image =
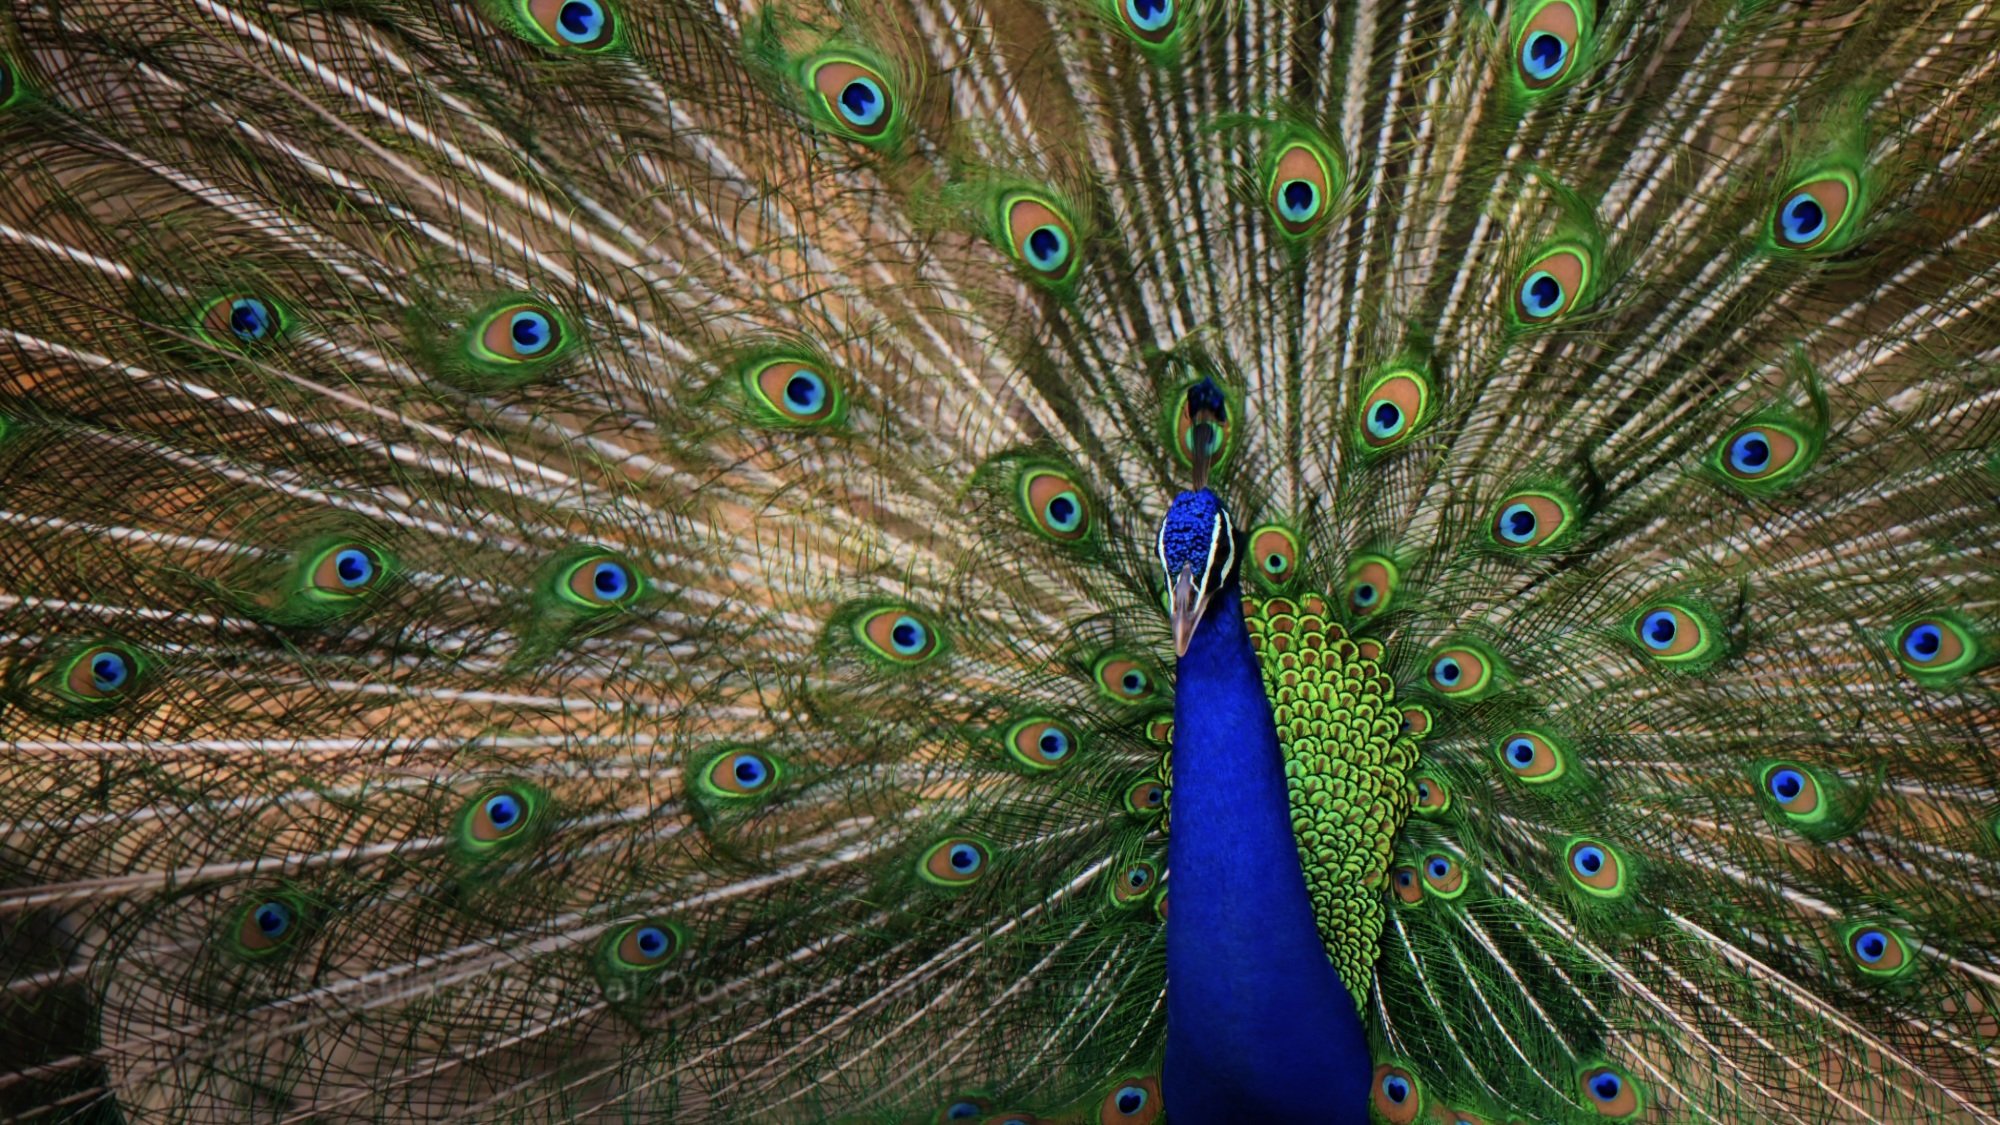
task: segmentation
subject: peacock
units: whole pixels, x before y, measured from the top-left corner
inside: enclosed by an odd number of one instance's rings
[[[19,0],[0,19],[0,1118],[42,1122],[1123,1123],[2000,1122],[2000,8],[1978,0],[171,0]]]

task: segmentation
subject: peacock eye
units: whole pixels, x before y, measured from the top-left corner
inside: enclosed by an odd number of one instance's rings
[[[1913,964],[1909,948],[1902,937],[1886,927],[1871,925],[1864,925],[1850,930],[1846,937],[1846,947],[1856,966],[1868,975],[1885,978],[1900,975]]]
[[[488,842],[504,840],[520,832],[528,822],[529,806],[525,797],[513,791],[502,791],[491,794],[476,802],[471,828],[474,838]]]
[[[1429,710],[1420,705],[1403,705],[1400,710],[1399,733],[1415,738],[1420,738],[1429,733],[1433,720]]]
[[[1594,840],[1578,840],[1572,842],[1567,853],[1568,871],[1574,882],[1587,892],[1599,897],[1613,897],[1623,892],[1623,877],[1622,866],[1615,852],[1608,847]]]
[[[919,874],[934,885],[959,886],[974,882],[984,874],[989,862],[989,852],[987,844],[969,837],[953,837],[935,844],[926,852],[919,866]]]
[[[1788,427],[1770,421],[1739,426],[1724,437],[1714,456],[1714,461],[1728,477],[1736,481],[1773,484],[1792,477],[1805,468],[1809,460],[1811,446],[1800,434]]]
[[[1954,621],[1943,617],[1925,617],[1907,623],[1897,632],[1896,653],[1899,662],[1912,671],[1928,673],[1957,671],[1970,664],[1976,654],[1976,646],[1970,634]]]
[[[525,12],[529,20],[556,44],[586,50],[598,50],[613,42],[615,30],[614,14],[609,5],[602,0],[527,0]]]
[[[572,603],[591,610],[607,609],[629,603],[636,598],[644,583],[621,557],[606,554],[588,557],[572,565],[561,579],[560,588]]]
[[[616,932],[610,944],[613,953],[622,968],[639,971],[656,970],[684,946],[684,938],[678,927],[664,921],[645,920],[631,924]]]
[[[1532,731],[1518,731],[1501,740],[1499,754],[1503,765],[1522,781],[1532,784],[1551,781],[1562,775],[1564,768],[1562,755],[1556,744],[1545,735]]]
[[[1406,904],[1414,904],[1422,901],[1423,891],[1418,871],[1414,866],[1403,865],[1392,869],[1389,876],[1392,891],[1398,899]]]
[[[1160,781],[1152,778],[1143,778],[1128,787],[1124,797],[1124,803],[1127,811],[1142,816],[1157,813],[1164,808],[1166,799],[1165,785]]]
[[[912,665],[924,662],[936,654],[939,648],[939,638],[933,627],[913,610],[897,607],[884,607],[866,614],[857,624],[857,635],[864,645],[874,654],[897,664]]]
[[[1143,665],[1130,657],[1115,655],[1099,659],[1093,671],[1094,678],[1102,692],[1115,701],[1128,704],[1142,702],[1153,694],[1154,688],[1151,678]]]
[[[290,903],[278,898],[273,898],[254,903],[245,909],[237,929],[237,938],[241,951],[251,954],[267,953],[287,945],[295,938],[298,927],[298,913]]]
[[[477,864],[532,843],[541,837],[540,827],[547,810],[547,798],[540,789],[519,781],[511,781],[481,789],[463,805],[454,823],[454,845],[462,860]]]
[[[1408,1071],[1398,1066],[1384,1064],[1375,1068],[1371,1093],[1372,1106],[1380,1116],[1393,1125],[1406,1125],[1417,1120],[1421,1101],[1417,1084]]]
[[[1451,646],[1440,650],[1432,657],[1427,670],[1427,682],[1432,689],[1447,696],[1470,698],[1480,695],[1490,686],[1492,679],[1492,663],[1484,654],[1467,646]]]
[[[834,419],[843,403],[840,385],[815,361],[792,358],[774,358],[755,366],[747,372],[746,385],[756,400],[775,414],[779,423],[807,425],[823,423]]]
[[[1420,867],[1422,878],[1429,890],[1443,898],[1456,898],[1465,889],[1465,878],[1463,866],[1455,857],[1442,853],[1434,853],[1425,857]]]
[[[308,571],[313,588],[324,593],[349,597],[358,597],[374,589],[383,577],[384,567],[380,556],[371,548],[363,544],[350,542],[337,544],[324,550]]]
[[[141,664],[135,654],[119,646],[106,644],[91,647],[73,657],[60,681],[72,697],[89,702],[114,700],[128,693],[138,678]]]
[[[1783,250],[1806,251],[1824,247],[1848,228],[1853,202],[1858,194],[1859,180],[1844,169],[1819,174],[1800,181],[1781,194],[1771,216],[1771,238],[1776,246]]]
[[[986,1103],[963,1100],[952,1102],[945,1110],[944,1117],[948,1120],[963,1120],[977,1117],[986,1112],[989,1107]]]
[[[1706,623],[1688,607],[1670,602],[1641,611],[1632,630],[1634,636],[1648,656],[1669,663],[1684,663],[1700,658],[1712,651],[1712,643]]]
[[[1386,608],[1394,594],[1397,572],[1392,562],[1383,556],[1363,555],[1355,558],[1350,566],[1346,590],[1346,601],[1349,609],[1356,617],[1366,617],[1380,612]]]
[[[1532,324],[1549,322],[1572,310],[1590,279],[1589,259],[1586,252],[1577,247],[1561,247],[1543,253],[1521,272],[1516,288],[1515,313],[1521,321]]]
[[[1607,1065],[1584,1070],[1579,1079],[1581,1090],[1588,1104],[1600,1115],[1616,1118],[1628,1118],[1636,1115],[1641,1107],[1638,1086],[1628,1078]]]
[[[272,300],[254,294],[234,293],[216,298],[203,307],[199,320],[203,333],[211,340],[242,345],[256,345],[272,342],[281,334],[285,324],[283,316]]]
[[[1076,736],[1067,726],[1051,718],[1033,718],[1017,723],[1009,730],[1006,740],[1007,750],[1017,761],[1034,769],[1043,771],[1057,769],[1072,760],[1072,752],[1076,746]]]
[[[1582,29],[1580,14],[1568,0],[1553,0],[1536,9],[1525,22],[1516,40],[1516,60],[1521,81],[1531,91],[1546,90],[1562,82],[1573,66]]]
[[[1450,794],[1447,784],[1439,778],[1427,775],[1420,775],[1412,781],[1416,798],[1412,811],[1421,815],[1435,815],[1443,812],[1449,808]]]
[[[1267,201],[1281,228],[1287,235],[1302,236],[1315,230],[1331,213],[1329,202],[1335,190],[1336,175],[1328,154],[1322,153],[1316,145],[1301,141],[1294,141],[1282,149],[1270,164],[1267,176]]]
[[[1021,194],[1009,197],[1002,205],[1009,250],[1043,280],[1054,281],[1066,280],[1074,274],[1077,263],[1073,245],[1073,227],[1051,201],[1037,196]]]
[[[1144,903],[1157,881],[1157,870],[1151,863],[1137,862],[1123,869],[1110,885],[1109,894],[1115,904],[1121,906],[1132,906]]]
[[[1024,511],[1032,526],[1051,538],[1067,542],[1076,541],[1087,535],[1090,529],[1090,510],[1078,486],[1067,474],[1051,470],[1042,470],[1025,474],[1020,491]]]
[[[885,137],[897,116],[890,83],[884,75],[874,68],[849,57],[831,57],[812,67],[809,80],[827,112],[840,130],[864,141]]]
[[[762,796],[772,789],[781,774],[781,767],[776,760],[762,753],[741,749],[727,749],[712,758],[701,776],[705,782],[704,789],[713,796],[729,799]]]
[[[1144,42],[1157,45],[1168,39],[1173,32],[1176,19],[1176,0],[1121,0],[1119,12],[1129,31]]]
[[[1288,583],[1294,575],[1300,550],[1298,539],[1289,529],[1275,525],[1265,525],[1252,530],[1249,537],[1251,558],[1256,562],[1260,579],[1268,586],[1279,587]]]
[[[1383,375],[1370,386],[1363,398],[1357,422],[1357,435],[1369,451],[1383,451],[1405,443],[1414,436],[1427,413],[1431,392],[1428,379],[1414,370],[1402,369]]]
[[[1096,1120],[1099,1125],[1150,1125],[1161,1118],[1162,1109],[1157,1079],[1150,1077],[1123,1079],[1109,1090],[1100,1105]]]
[[[1564,540],[1573,518],[1573,510],[1567,498],[1553,492],[1525,491],[1504,497],[1498,505],[1490,528],[1494,540],[1505,547],[1526,551],[1554,548]]]
[[[1796,818],[1810,818],[1820,810],[1821,801],[1818,783],[1811,773],[1799,767],[1783,764],[1776,764],[1766,768],[1762,781],[1763,792],[1780,810]]]
[[[549,307],[536,303],[518,303],[504,306],[492,312],[484,319],[475,335],[477,358],[489,361],[512,364],[542,361],[553,357],[563,350],[565,335],[560,319]]]
[[[1173,420],[1177,457],[1183,465],[1191,465],[1196,441],[1190,397],[1202,383],[1196,383],[1181,395]],[[1210,456],[1212,465],[1219,465],[1226,459],[1231,447],[1235,411],[1224,396],[1225,412],[1218,422],[1211,422],[1207,430],[1207,452]]]

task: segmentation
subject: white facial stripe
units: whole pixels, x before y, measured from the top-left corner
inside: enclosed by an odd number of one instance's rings
[[[1198,588],[1204,595],[1210,590],[1210,583],[1215,567],[1217,546],[1228,517],[1225,510],[1218,509],[1218,518],[1211,522],[1211,538],[1209,547],[1205,555],[1204,570]]]

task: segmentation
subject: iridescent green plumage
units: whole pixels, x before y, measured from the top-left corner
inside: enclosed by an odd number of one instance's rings
[[[773,5],[671,0],[282,0],[261,4],[38,0],[0,14],[0,951],[0,1117],[60,1121],[1160,1121],[1174,1079],[1163,1059],[1173,877],[1179,694],[1158,521],[1200,464],[1224,507],[1289,775],[1294,837],[1320,936],[1368,1029],[1372,1103],[1296,1116],[1390,1121],[2000,1122],[2000,286],[2000,26],[1981,4],[1386,0],[1313,6],[1198,0]]]

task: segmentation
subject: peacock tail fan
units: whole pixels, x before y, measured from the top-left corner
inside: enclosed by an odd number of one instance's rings
[[[2000,18],[1984,3],[1567,0],[806,2],[27,0],[0,17],[0,1116],[49,1121],[1158,1121],[1166,1108],[1169,898],[1169,832],[1185,829],[1200,693],[1176,694],[1175,582],[1159,532],[1175,493],[1205,473],[1231,562],[1218,571],[1278,739],[1286,818],[1313,927],[1366,1034],[1366,1105],[1313,1100],[1336,1076],[1302,1072],[1281,1092],[1307,1121],[2000,1121]]]

